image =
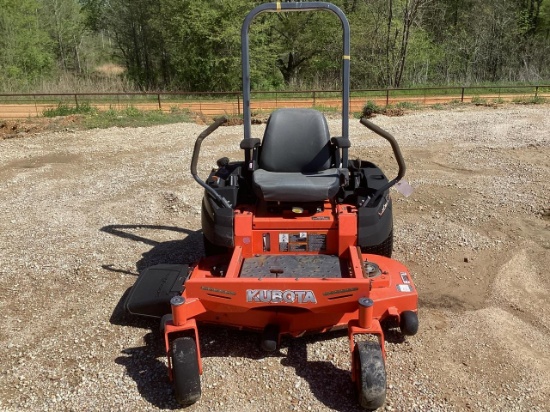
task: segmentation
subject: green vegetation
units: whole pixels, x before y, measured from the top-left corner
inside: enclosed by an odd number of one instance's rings
[[[174,123],[189,122],[191,117],[188,111],[180,110],[172,110],[168,113],[157,110],[151,111],[141,111],[131,106],[121,110],[111,109],[104,111],[98,111],[89,116],[85,117],[83,123],[84,127],[89,128],[127,127],[142,127]]]
[[[77,115],[81,115],[81,123],[83,127],[88,128],[129,127],[140,127],[185,122],[189,122],[192,118],[188,111],[175,108],[171,108],[170,112],[164,112],[159,110],[147,111],[142,111],[132,106],[121,109],[110,108],[109,110],[101,111],[93,107],[86,103],[74,106],[63,104],[59,104],[56,108],[45,110],[43,116],[50,118],[60,116]]]
[[[0,0],[0,92],[145,91],[157,90],[202,91],[232,91],[240,89],[240,27],[246,13],[263,1],[256,0]],[[542,84],[550,81],[550,0],[500,0],[496,2],[481,0],[368,0],[332,0],[347,14],[351,27],[352,89],[393,88],[423,86],[422,95],[431,96],[430,85]],[[312,13],[266,13],[257,17],[250,30],[251,78],[253,90],[329,90],[338,88],[341,74],[341,29],[337,17],[327,12]],[[499,95],[514,90],[496,87],[491,92]],[[366,100],[377,98],[376,93],[364,92]],[[490,92],[470,90],[470,96]],[[392,95],[406,95],[407,92],[395,90]],[[458,94],[461,90],[449,89],[449,95]]]
[[[384,108],[379,106],[373,101],[368,100],[362,110],[360,118],[361,117],[369,117],[373,115],[371,114],[377,114],[382,113],[384,112]]]
[[[312,109],[314,109],[323,113],[328,114],[340,114],[341,112],[341,108],[337,107],[324,105],[319,105],[317,104],[312,106]]]
[[[476,105],[487,105],[487,100],[478,96],[473,96],[471,99],[471,103],[475,104]]]
[[[422,108],[422,105],[418,103],[414,102],[402,101],[404,102],[399,102],[395,105],[397,109],[412,110],[418,110]]]
[[[399,102],[385,106],[378,106],[375,102],[371,101],[367,101],[367,102],[360,113],[355,114],[355,117],[370,117],[375,114],[384,114],[392,116],[402,115],[407,110],[421,110],[424,106],[418,103],[406,101]]]
[[[533,97],[519,97],[512,100],[513,103],[518,104],[543,104],[547,102],[547,99],[541,97],[536,96],[538,97],[531,96]]]
[[[92,115],[97,113],[97,109],[94,108],[87,103],[74,106],[70,106],[66,104],[60,103],[57,108],[44,110],[43,116],[51,118],[52,117],[63,116],[84,114],[87,115]]]
[[[132,127],[144,127],[165,124],[193,121],[194,116],[188,110],[179,108],[175,105],[171,107],[169,111],[153,110],[140,110],[134,106],[129,105],[121,109],[116,104],[107,110],[100,110],[88,102],[75,105],[61,103],[55,108],[44,110],[43,117],[52,118],[61,116],[78,115],[77,124],[85,128]],[[492,106],[505,103],[520,104],[541,104],[549,102],[546,98],[530,96],[521,96],[511,101],[507,101],[501,98],[489,100],[475,95],[470,101],[462,102],[458,100],[452,100],[446,103],[438,103],[426,106],[419,103],[407,101],[398,102],[387,106],[378,104],[371,100],[367,101],[361,112],[351,113],[354,118],[369,117],[378,114],[393,116],[403,115],[406,111],[419,110],[430,108],[437,110],[443,110],[459,106],[475,105],[482,106]],[[265,121],[269,116],[272,110],[267,109],[252,112],[252,123]],[[315,105],[311,107],[326,114],[340,114],[340,109],[335,107],[323,105]],[[227,114],[228,120],[227,125],[237,125],[242,124],[243,119],[242,115]],[[205,117],[203,120],[208,121]]]
[[[497,2],[444,0],[436,2],[425,0],[374,0],[369,2],[333,0],[349,16],[352,32],[352,88],[394,87],[437,84],[476,84],[488,82],[523,82],[550,78],[548,29],[550,18],[549,0],[504,0]],[[261,1],[226,0],[218,2],[164,0],[159,10],[155,2],[135,1],[139,13],[133,8],[123,7],[125,1],[111,2],[106,25],[115,35],[128,63],[128,74],[143,88],[171,88],[189,90],[236,90],[240,88],[239,27],[246,13]],[[329,13],[290,13],[286,14],[266,14],[257,19],[251,30],[251,79],[254,90],[336,89],[340,76],[340,29],[338,19]],[[137,35],[130,30],[133,24],[143,28]]]

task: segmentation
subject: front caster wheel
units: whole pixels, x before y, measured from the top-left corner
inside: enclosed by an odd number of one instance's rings
[[[181,337],[174,340],[171,345],[172,374],[173,378],[176,399],[180,404],[185,406],[193,404],[198,401],[201,395],[201,388],[198,357],[195,340],[191,337]]]
[[[364,341],[366,342],[359,342],[355,345],[354,352],[354,358],[356,382],[359,403],[361,407],[367,410],[376,410],[384,405],[386,397],[386,374],[385,365],[380,344],[377,342]]]

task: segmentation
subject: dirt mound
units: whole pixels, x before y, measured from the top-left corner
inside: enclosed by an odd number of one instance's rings
[[[49,131],[57,131],[69,128],[79,128],[82,122],[83,115],[72,115],[68,116],[51,118],[35,118],[23,120],[8,120],[0,121],[0,139],[7,139],[26,136]]]

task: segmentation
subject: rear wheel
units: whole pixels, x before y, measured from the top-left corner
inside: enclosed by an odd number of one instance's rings
[[[225,247],[221,246],[219,246],[211,242],[203,235],[203,245],[204,243],[205,256],[214,256],[223,254],[228,253],[229,249]]]
[[[361,247],[362,254],[363,253],[378,255],[383,256],[391,258],[393,250],[393,229],[389,234],[387,238],[381,243],[377,245],[371,246]]]
[[[376,410],[384,405],[386,397],[386,374],[384,361],[381,348],[379,342],[364,341],[366,342],[359,342],[355,345],[354,352],[354,358],[356,382],[359,403],[361,407],[367,410]]]
[[[176,399],[180,404],[185,406],[193,404],[198,401],[201,395],[201,388],[198,357],[195,340],[191,337],[181,337],[174,340],[171,345],[172,372]]]

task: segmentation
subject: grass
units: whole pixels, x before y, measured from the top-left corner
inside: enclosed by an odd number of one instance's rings
[[[126,108],[121,110],[111,109],[104,111],[98,111],[84,118],[83,125],[87,128],[129,127],[143,127],[156,125],[178,123],[191,121],[191,114],[186,110],[172,108],[170,112],[164,112],[159,110],[147,111],[141,111],[131,105]]]
[[[512,103],[519,104],[543,104],[547,102],[547,101],[548,100],[543,97],[527,96],[528,97],[523,96],[525,97],[516,98],[512,100]]]
[[[370,100],[368,101],[367,101],[361,112],[361,117],[369,117],[374,113],[382,113],[384,112],[384,108],[380,106],[377,105],[374,101]]]
[[[312,109],[314,109],[323,113],[337,114],[342,112],[341,108],[329,106],[323,105],[317,105],[319,104],[312,106]]]
[[[49,118],[61,116],[76,115],[92,115],[97,113],[97,109],[92,107],[87,103],[81,104],[74,106],[70,106],[66,104],[60,103],[56,108],[44,110],[43,115]]]
[[[354,117],[369,117],[375,114],[398,115],[402,115],[405,110],[421,110],[424,106],[418,103],[406,101],[400,102],[386,106],[378,106],[375,101],[369,100],[365,105],[360,113],[354,114]]]
[[[131,105],[123,109],[112,109],[102,111],[86,103],[73,106],[65,104],[59,104],[56,108],[48,109],[43,112],[44,117],[50,118],[62,116],[81,115],[81,123],[84,128],[132,127],[141,127],[192,121],[189,111],[172,107],[169,113],[158,110],[148,111],[141,111]]]
[[[396,108],[400,109],[409,110],[419,110],[424,106],[420,104],[415,102],[402,101],[404,102],[399,102],[396,104]]]
[[[477,105],[484,105],[484,106],[488,104],[486,99],[478,96],[473,96],[471,99],[471,103]]]
[[[158,110],[141,110],[130,104],[121,109],[112,107],[107,110],[101,110],[87,102],[76,104],[61,102],[53,109],[48,109],[43,112],[44,117],[50,118],[62,116],[78,115],[78,123],[84,128],[131,127],[142,127],[165,124],[193,121],[193,116],[188,110],[179,108],[175,105],[171,105],[169,112]],[[425,107],[430,107],[437,110],[441,110],[458,106],[465,106],[471,104],[485,106],[506,103],[501,97],[489,98],[476,95],[471,97],[471,102],[462,102],[458,98],[445,103],[438,103],[430,106],[426,106],[420,103],[405,101],[395,103],[388,106],[378,104],[373,100],[367,100],[361,112],[351,114],[355,117],[368,117],[373,114],[402,115],[404,110],[420,110]],[[539,104],[548,103],[548,98],[522,95],[512,100],[511,104]],[[312,107],[324,113],[340,113],[340,109],[318,104]],[[242,116],[230,116],[230,123],[242,124]],[[261,111],[262,116],[268,117],[270,110]],[[120,107],[120,103],[115,106]],[[257,115],[261,113],[253,113]]]

